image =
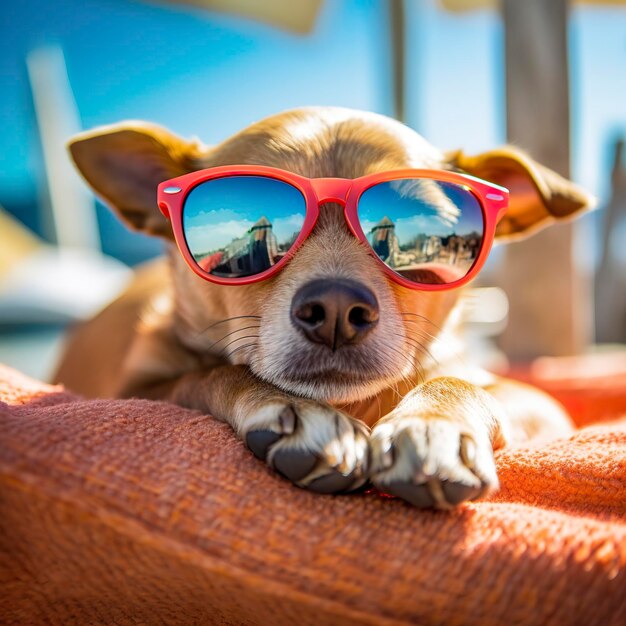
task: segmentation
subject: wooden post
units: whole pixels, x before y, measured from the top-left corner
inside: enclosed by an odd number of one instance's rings
[[[614,159],[611,177],[612,188],[610,199],[605,209],[602,243],[602,256],[595,287],[595,317],[596,341],[600,343],[622,343],[626,341],[626,277],[618,259],[618,238],[614,234],[619,233],[620,221],[626,220],[626,168],[624,164],[625,141],[621,136],[614,144]]]
[[[502,0],[505,29],[506,65],[507,134],[508,141],[529,151],[535,159],[565,176],[569,176],[569,158],[570,136],[567,40],[568,14],[568,0]],[[553,226],[525,241],[507,245],[501,283],[510,300],[510,314],[508,327],[501,337],[501,346],[512,360],[527,360],[542,354],[557,355],[575,354],[581,351],[591,338],[591,318],[592,302],[588,277],[581,276],[573,257],[575,224]]]
[[[31,86],[36,117],[43,153],[55,241],[58,246],[88,249],[100,251],[100,237],[94,201],[69,158],[65,144],[70,137],[81,130],[78,111],[68,78],[62,49],[56,45],[33,49],[27,56],[27,68]]]
[[[405,42],[405,13],[404,0],[388,0],[389,17],[390,25],[390,35],[392,50],[392,69],[393,91],[393,114],[396,119],[402,122],[406,122],[406,111],[405,107],[406,103],[405,88],[405,57],[406,53]]]

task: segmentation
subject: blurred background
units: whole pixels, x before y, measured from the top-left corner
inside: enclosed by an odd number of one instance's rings
[[[67,327],[91,316],[119,293],[131,275],[132,267],[160,253],[160,242],[126,230],[112,213],[93,198],[73,170],[63,146],[68,137],[81,130],[126,119],[149,119],[185,137],[198,136],[206,143],[217,143],[253,121],[285,109],[305,105],[337,105],[374,111],[401,119],[439,147],[476,153],[509,141],[529,151],[536,159],[594,192],[600,209],[572,224],[556,226],[527,241],[495,249],[467,309],[472,346],[486,364],[501,367],[507,362],[527,362],[541,355],[570,355],[614,348],[626,342],[626,231],[626,168],[622,144],[626,131],[626,1],[496,0],[194,0],[187,2],[123,0],[24,0],[2,3],[0,15],[1,134],[0,139],[0,360],[38,378],[50,376]]]

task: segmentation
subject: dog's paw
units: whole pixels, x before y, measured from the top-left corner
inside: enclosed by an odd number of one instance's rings
[[[399,497],[420,508],[430,507],[448,509],[464,501],[477,499],[498,487],[492,447],[487,434],[475,432],[464,424],[444,419],[400,416],[385,421],[374,428],[370,437],[371,455],[370,479],[379,490]]]
[[[367,483],[367,474],[369,429],[362,423],[326,405],[310,401],[295,398],[287,401],[276,401],[266,404],[245,420],[244,440],[254,454],[298,486],[320,493],[336,493],[352,491]]]

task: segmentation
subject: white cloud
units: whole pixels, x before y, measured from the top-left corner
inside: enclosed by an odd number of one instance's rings
[[[289,216],[274,219],[272,222],[273,226],[273,232],[276,236],[279,243],[281,243],[290,239],[294,233],[299,233],[302,228],[304,220],[304,215],[296,213]]]
[[[213,224],[209,224],[186,227],[185,234],[189,247],[192,252],[199,253],[213,252],[223,248],[235,239],[243,237],[254,223],[248,220],[230,220]]]

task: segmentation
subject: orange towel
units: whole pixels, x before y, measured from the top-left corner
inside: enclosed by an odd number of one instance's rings
[[[502,451],[497,457],[502,489],[491,501],[467,504],[452,513],[416,510],[400,501],[371,494],[332,497],[312,494],[288,484],[255,459],[224,425],[200,414],[163,403],[143,401],[86,401],[4,369],[0,373],[0,623],[62,623],[377,624],[499,624],[626,625],[626,419],[584,428],[570,438],[541,447]]]

